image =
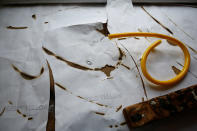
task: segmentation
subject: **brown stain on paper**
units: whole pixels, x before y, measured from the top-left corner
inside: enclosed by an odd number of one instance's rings
[[[89,100],[79,95],[75,95],[75,94],[68,90],[63,86],[60,84],[56,82],[55,84],[60,88],[66,91],[70,94],[73,95],[78,98],[86,101],[97,105],[99,106],[103,106],[107,108],[112,108],[112,107],[107,105],[96,102],[95,102],[91,100]]]
[[[121,64],[122,66],[129,70],[130,70],[130,67],[127,66],[123,64]]]
[[[126,122],[123,122],[119,124],[122,126],[126,125]]]
[[[128,38],[126,38],[122,37],[124,38],[118,38],[118,40],[124,40]]]
[[[113,125],[109,125],[109,128],[113,128]]]
[[[168,16],[165,14],[164,14],[168,19],[169,21],[173,23],[176,27],[182,31],[182,32],[193,40],[194,40],[194,38],[181,28]]]
[[[35,21],[36,19],[36,14],[33,14],[32,17]]]
[[[105,65],[104,67],[98,68],[93,69],[96,71],[103,71],[101,72],[105,73],[106,76],[110,77],[110,73],[114,70],[115,70],[116,67],[109,65]]]
[[[99,30],[100,29],[96,29],[96,30],[105,36],[108,36],[110,34],[107,27],[107,23],[103,23],[103,29]]]
[[[149,43],[150,41],[147,37],[144,37]],[[143,32],[139,27],[138,30],[139,32]]]
[[[171,66],[172,69],[177,76],[181,71],[181,70],[174,66]]]
[[[27,115],[22,113],[18,108],[16,111],[19,115],[20,115],[25,118],[27,117]]]
[[[33,117],[29,117],[28,120],[33,120]]]
[[[4,107],[0,113],[0,116],[2,116],[5,111],[6,108]]]
[[[43,74],[44,70],[44,67],[41,68],[39,75],[31,75],[24,72],[23,72],[16,67],[16,66],[12,64],[13,69],[21,75],[24,79],[29,80],[35,79],[39,77]]]
[[[116,110],[117,113],[122,107],[122,105],[120,105]]]
[[[57,86],[64,90],[68,90],[67,89],[58,83],[55,83]]]
[[[19,27],[11,26],[7,26],[7,29],[17,29],[15,30],[20,29],[26,29],[29,28],[25,26],[23,27]]]
[[[8,101],[8,102],[11,106],[13,104],[12,101]]]
[[[96,114],[104,116],[105,114],[106,113],[98,112],[93,112]]]
[[[142,10],[148,15],[157,23],[167,31],[171,34],[173,35],[173,33],[170,29],[165,26],[159,21],[154,17],[142,6],[141,5]]]
[[[52,71],[49,62],[48,64],[48,60],[47,63],[49,71],[50,88],[50,92],[49,103],[48,115],[48,119],[46,127],[46,131],[55,131],[55,91],[54,87],[55,85]]]
[[[189,70],[188,71],[193,77],[197,78],[197,75],[196,75],[192,72]],[[180,63],[176,61],[177,64],[183,67],[185,66]]]
[[[122,63],[121,62],[123,58],[123,56],[125,56],[122,50],[118,47],[119,53],[120,53],[119,57],[119,61],[117,62],[116,66],[108,65],[107,63],[105,66],[98,68],[90,68],[76,63],[69,61],[64,58],[61,57],[57,55],[51,51],[44,47],[42,47],[43,51],[47,54],[53,56],[57,59],[64,62],[68,65],[74,68],[86,71],[88,70],[91,71],[100,71],[104,73],[107,77],[110,77],[111,72],[116,69],[117,64],[118,65]]]
[[[143,89],[144,91],[144,93],[146,97],[146,99],[148,99],[146,90],[144,82],[138,67],[136,61],[135,60],[126,47],[121,44],[124,49],[126,50],[133,61],[136,67],[141,80]]]
[[[119,127],[117,124],[116,125],[112,126],[114,125],[109,125],[109,129],[110,128],[116,127],[115,128]],[[127,125],[126,124],[125,120],[124,122],[121,122],[120,125],[121,126]]]

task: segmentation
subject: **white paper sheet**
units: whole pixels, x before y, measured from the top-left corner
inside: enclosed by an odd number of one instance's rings
[[[48,69],[46,65],[46,58],[49,62],[53,72],[55,82],[67,89],[62,89],[56,83],[55,88],[56,103],[55,107],[56,127],[56,131],[76,131],[80,130],[85,131],[100,130],[104,131],[113,130],[128,130],[126,125],[120,125],[125,121],[122,114],[122,109],[127,106],[142,101],[142,98],[146,99],[140,78],[133,62],[128,53],[123,47],[124,46],[128,49],[138,64],[142,54],[149,45],[157,39],[153,38],[146,38],[140,37],[140,39],[129,38],[124,40],[110,40],[104,35],[101,32],[104,23],[108,22],[108,29],[110,33],[130,32],[145,31],[154,32],[171,35],[158,24],[140,7],[132,6],[131,0],[108,0],[107,7],[103,5],[96,6],[86,5],[51,6],[21,7],[2,7],[0,10],[0,105],[1,112],[6,106],[4,113],[0,116],[0,130],[5,130],[10,131],[14,130],[19,131],[34,130],[41,131],[46,130],[46,126],[48,113],[49,91],[49,80]],[[197,49],[196,42],[196,38],[197,32],[194,19],[196,19],[196,8],[176,7],[167,7],[143,6],[146,10],[174,33],[173,36],[187,44],[190,48]],[[155,49],[150,55],[147,66],[150,73],[160,79],[167,79],[175,75],[170,66],[175,66],[180,69],[183,68],[176,62],[184,63],[182,51],[177,47],[169,45],[164,39],[162,44]],[[169,90],[161,91],[153,89],[151,84],[143,77],[146,87],[147,94],[149,99],[161,95],[195,84],[197,74],[196,67],[196,53],[190,49],[191,57],[191,63],[190,70],[184,80],[179,84]],[[33,80],[24,80],[21,75],[12,68],[12,64],[24,72],[33,75],[38,75],[42,66],[44,67],[44,72],[40,77]],[[96,71],[96,68],[106,67],[110,65],[116,67],[108,76],[102,71]],[[116,66],[119,61],[120,54],[119,48],[127,55],[122,57],[121,63],[129,67],[130,70],[120,64]],[[5,28],[8,26],[26,26],[29,28],[15,30]],[[93,70],[84,70],[71,66],[74,63]],[[54,53],[57,57],[46,54],[42,48],[43,47]],[[36,19],[31,18],[33,14],[36,14]],[[67,62],[60,60],[60,57],[67,61]],[[192,130],[196,126],[189,126]],[[17,113],[18,108],[22,114]],[[27,120],[32,116],[33,120]],[[26,113],[27,117],[21,115]],[[184,13],[180,13],[183,9]]]

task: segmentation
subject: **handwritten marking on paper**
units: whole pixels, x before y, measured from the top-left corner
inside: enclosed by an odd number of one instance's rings
[[[32,75],[25,73],[20,70],[14,65],[12,64],[13,69],[21,75],[24,79],[29,80],[35,79],[39,77],[43,74],[44,70],[44,67],[41,68],[39,75]]]

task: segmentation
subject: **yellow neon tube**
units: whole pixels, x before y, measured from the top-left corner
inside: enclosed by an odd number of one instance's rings
[[[188,50],[184,44],[180,41],[170,36],[165,35],[156,33],[138,32],[130,32],[128,33],[123,33],[113,34],[109,34],[108,37],[110,39],[124,37],[154,37],[159,38],[166,39],[173,43],[174,44],[178,45],[180,47],[184,54],[185,59],[184,66],[180,73],[176,76],[173,78],[169,80],[164,81],[158,80],[154,78],[147,72],[146,65],[146,61],[148,56],[151,51],[152,50],[161,43],[161,40],[159,40],[150,45],[146,50],[143,55],[141,61],[141,69],[143,74],[146,78],[147,79],[151,82],[158,85],[168,86],[173,85],[177,83],[181,80],[182,80],[185,75],[187,74],[190,64],[190,55]]]

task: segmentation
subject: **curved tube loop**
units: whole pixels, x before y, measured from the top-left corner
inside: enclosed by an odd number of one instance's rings
[[[157,85],[168,86],[170,86],[176,84],[182,80],[187,73],[190,65],[190,55],[188,50],[184,44],[180,41],[170,36],[165,35],[157,33],[138,32],[137,32],[130,32],[126,33],[110,34],[108,36],[109,39],[124,37],[154,37],[159,38],[166,39],[174,44],[178,45],[180,47],[184,54],[184,60],[185,58],[184,66],[180,73],[173,78],[169,80],[164,81],[158,80],[152,77],[148,72],[146,66],[146,61],[148,56],[151,51],[152,50],[161,43],[161,40],[158,40],[149,46],[145,51],[142,57],[141,62],[141,69],[143,74],[146,78],[147,79],[151,82]]]

